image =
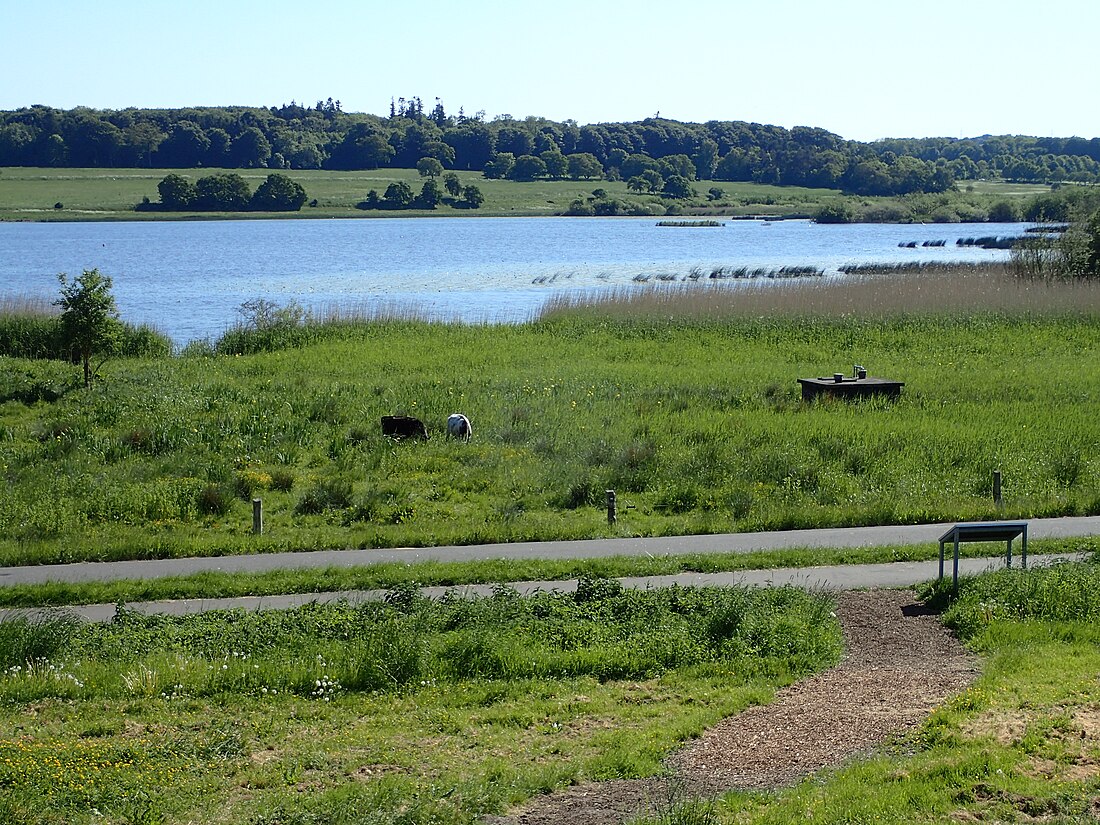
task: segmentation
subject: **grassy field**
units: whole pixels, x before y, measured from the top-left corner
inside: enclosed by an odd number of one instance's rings
[[[168,213],[132,211],[145,197],[158,203],[157,183],[173,171],[194,181],[205,175],[228,171],[242,175],[254,191],[272,170],[70,169],[7,167],[0,170],[0,221],[95,220],[176,220],[186,218],[257,217],[257,213]],[[663,214],[669,202],[628,191],[624,182],[596,181],[539,181],[527,183],[485,179],[480,173],[457,172],[462,184],[476,184],[486,197],[485,205],[474,213],[444,205],[434,211],[364,211],[354,208],[372,188],[382,195],[390,182],[405,181],[418,193],[423,181],[415,170],[389,169],[365,171],[297,170],[287,173],[304,187],[310,199],[317,199],[317,207],[307,206],[297,213],[266,213],[268,218],[303,218],[417,216],[429,215],[542,216],[563,214],[575,198],[587,199],[597,187],[622,201],[648,205],[654,214]],[[682,206],[682,213],[690,215],[726,215],[807,216],[842,197],[838,191],[725,182],[699,181],[694,184],[700,197]],[[979,215],[995,200],[1023,198],[1050,189],[1042,186],[1024,186],[990,182],[973,182],[974,191],[941,196],[917,196],[910,198],[848,198],[857,213],[870,210],[881,220],[933,220],[935,214],[952,214]],[[718,187],[725,193],[717,201],[705,199],[709,188]]]
[[[205,615],[182,620],[152,620],[129,614],[108,626],[26,621],[0,625],[0,821],[25,825],[153,822],[226,823],[464,823],[580,777],[645,776],[658,770],[664,753],[726,715],[769,698],[775,687],[837,660],[839,631],[827,601],[795,590],[676,590],[623,593],[612,580],[588,579],[577,595],[521,599],[503,589],[486,601],[425,602],[406,592],[384,604],[303,608],[289,613]]]
[[[110,361],[88,391],[67,362],[0,357],[0,563],[772,528],[1100,512],[1099,423],[1095,415],[1100,339],[1098,291],[1086,285],[1018,286],[999,273],[967,271],[916,279],[866,278],[850,290],[788,289],[739,298],[707,290],[654,290],[636,299],[558,307],[538,322],[508,328],[393,321],[331,323],[229,335],[212,351]],[[394,591],[382,604],[167,619],[124,613],[112,626],[29,620],[0,624],[0,821],[17,825],[421,825],[464,825],[544,791],[576,781],[651,775],[678,743],[840,655],[828,600],[791,590],[623,592],[599,575],[928,556],[930,547],[557,565],[447,565],[87,587],[8,589],[6,604],[384,586]],[[958,599],[930,587],[926,596],[986,662],[981,679],[901,743],[785,790],[725,795],[694,819],[673,808],[665,823],[1086,822],[1099,807],[1100,575],[1094,563],[962,580]],[[795,378],[847,370],[855,362],[907,383],[898,403],[803,404]],[[423,603],[411,585],[583,575],[578,595],[520,600],[504,586],[484,602]],[[378,416],[403,411],[425,419],[434,438],[395,444],[378,433]],[[445,416],[456,409],[471,415],[475,440],[465,445],[439,437]],[[609,528],[601,504],[606,487],[619,490],[620,521]],[[1005,510],[997,512],[989,495],[992,469],[1004,473]],[[250,498],[263,498],[267,533],[252,536]],[[1095,541],[1045,544],[1036,550],[1095,549]],[[9,306],[0,313],[0,332],[20,329]]]
[[[907,294],[889,277],[864,283],[865,316],[840,314],[832,321],[795,314],[797,293],[775,292],[774,313],[705,317],[671,308],[568,310],[523,326],[487,327],[400,322],[322,324],[226,338],[227,354],[113,361],[89,391],[76,387],[76,367],[53,361],[0,358],[0,467],[6,490],[0,501],[0,564],[349,547],[404,546],[588,537],[696,533],[990,518],[998,514],[990,493],[993,469],[1003,472],[1006,518],[1100,513],[1099,423],[1094,413],[1100,339],[1095,290],[1015,291],[1023,304],[996,312],[890,314],[873,293]],[[899,403],[804,404],[796,378],[850,371],[854,363],[907,384]],[[435,438],[398,444],[380,435],[379,416],[402,412],[423,418]],[[457,409],[471,416],[475,436],[469,445],[441,438],[446,416]],[[620,520],[608,527],[603,506],[605,489],[618,491]],[[265,535],[251,535],[251,498],[264,502]],[[955,281],[959,289],[1005,290],[994,277]],[[815,292],[801,293],[803,311],[816,304]],[[276,337],[286,348],[263,352]],[[1077,309],[1060,308],[1068,294]],[[700,293],[685,296],[689,311]]]

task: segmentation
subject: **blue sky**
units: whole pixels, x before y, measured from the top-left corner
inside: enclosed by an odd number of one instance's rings
[[[449,112],[532,115],[583,123],[638,120],[655,114],[683,121],[730,120],[822,127],[850,139],[1005,134],[1100,137],[1095,40],[1100,34],[1100,1],[1066,0],[1056,3],[923,0],[919,3],[859,0],[700,0],[678,3],[667,0],[526,2],[489,0],[317,0],[306,2],[235,0],[49,0],[0,0],[0,110],[40,104],[64,108],[178,107],[204,105],[275,105],[334,97],[346,110],[387,114],[391,97],[419,95],[429,108],[438,96]]]

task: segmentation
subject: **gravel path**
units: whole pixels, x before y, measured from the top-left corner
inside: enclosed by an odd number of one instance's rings
[[[779,691],[773,703],[748,709],[717,724],[668,760],[669,779],[623,780],[601,783],[586,783],[534,799],[507,817],[486,818],[485,823],[504,825],[613,825],[669,797],[670,783],[680,792],[709,797],[736,788],[767,788],[788,785],[813,772],[871,750],[919,723],[939,704],[968,685],[977,674],[977,662],[908,591],[876,590],[839,592],[837,613],[846,639],[846,654],[839,666]]]

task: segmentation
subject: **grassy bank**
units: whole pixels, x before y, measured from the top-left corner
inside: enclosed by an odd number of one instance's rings
[[[522,327],[475,327],[409,322],[344,323],[286,330],[278,352],[111,361],[90,390],[75,388],[76,368],[56,362],[0,358],[0,469],[5,487],[0,503],[0,564],[324,548],[427,545],[602,536],[671,534],[1100,513],[1100,470],[1093,448],[1100,434],[1094,412],[1100,330],[1094,314],[1067,314],[1051,288],[1052,309],[950,314],[893,314],[872,300],[865,316],[682,316],[665,304],[662,313],[571,310]],[[803,404],[796,378],[845,372],[855,363],[906,384],[899,403]],[[426,442],[395,443],[380,434],[379,417],[401,411],[422,418],[435,437]],[[475,439],[466,445],[442,438],[444,420],[456,409],[471,416]],[[605,489],[618,491],[620,520],[609,528],[603,507]],[[1003,473],[1005,509],[998,513],[989,492],[994,468]],[[251,535],[253,496],[264,500],[265,534]],[[239,350],[263,349],[273,338],[234,339]]]
[[[456,172],[462,185],[475,184],[485,195],[485,204],[475,212],[444,205],[433,211],[365,211],[355,208],[373,188],[381,195],[392,182],[404,181],[419,193],[423,180],[412,168],[357,171],[296,170],[288,173],[318,203],[294,213],[181,213],[135,212],[133,207],[147,197],[154,203],[159,201],[157,185],[167,174],[176,172],[194,181],[203,176],[223,172],[239,173],[254,191],[272,170],[160,169],[67,169],[10,167],[0,169],[0,221],[160,220],[237,218],[310,218],[410,216],[547,216],[564,214],[575,199],[588,200],[595,189],[603,189],[610,198],[635,205],[653,215],[664,215],[670,201],[630,191],[622,181],[550,181],[519,182],[486,179],[478,172]],[[843,201],[858,220],[890,222],[984,220],[993,204],[1006,200],[1019,203],[1036,194],[1048,191],[1050,187],[981,182],[955,193],[889,198],[848,197],[835,190],[774,186],[741,182],[697,181],[692,184],[700,195],[676,206],[684,215],[810,217],[823,207]],[[708,200],[707,191],[716,186],[723,194]]]

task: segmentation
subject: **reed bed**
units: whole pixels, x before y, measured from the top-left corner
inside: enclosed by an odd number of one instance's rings
[[[977,237],[972,237],[960,238],[956,241],[956,245],[962,247],[977,247],[989,250],[1009,250],[1013,249],[1023,240],[1023,236],[981,236]]]
[[[725,319],[767,317],[857,317],[876,318],[907,315],[999,314],[1032,316],[1100,313],[1100,281],[1083,280],[1054,282],[1029,281],[1015,277],[1010,267],[1003,264],[954,264],[933,262],[918,264],[881,264],[844,267],[845,277],[756,284],[751,281],[731,287],[711,280],[649,289],[624,288],[567,293],[552,297],[539,317],[545,321],[576,315],[623,318],[666,317]]]
[[[724,223],[714,220],[681,220],[677,221],[660,221],[655,224],[659,227],[676,227],[699,228],[715,228],[724,226]]]

